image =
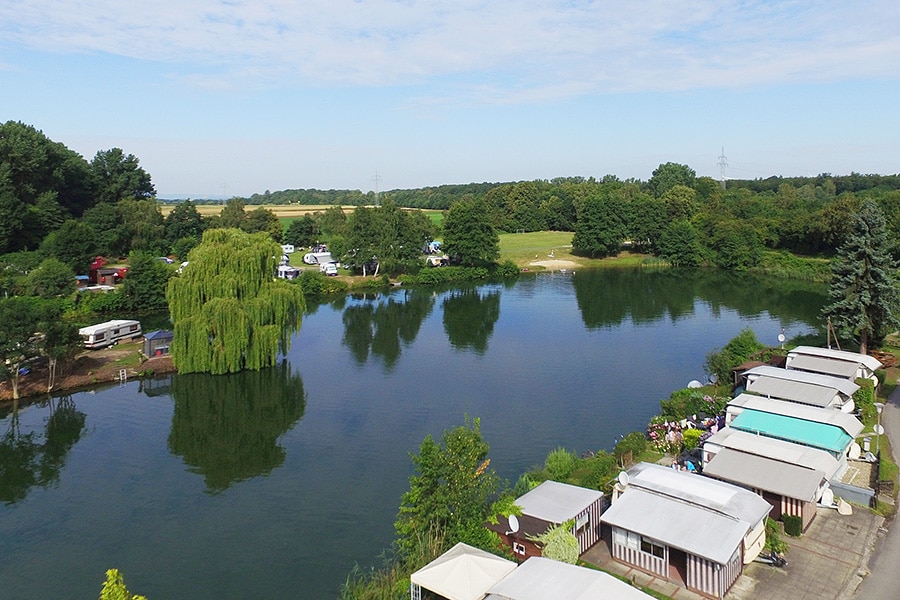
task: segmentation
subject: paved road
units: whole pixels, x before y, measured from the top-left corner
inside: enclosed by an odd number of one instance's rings
[[[897,569],[900,564],[900,531],[895,527],[890,527],[888,533],[880,539],[876,546],[873,556],[869,563],[870,574],[862,581],[854,597],[863,600],[897,600],[900,596],[900,580],[897,575]],[[895,459],[900,452],[900,387],[898,387],[891,396],[882,415],[882,422],[892,443]]]

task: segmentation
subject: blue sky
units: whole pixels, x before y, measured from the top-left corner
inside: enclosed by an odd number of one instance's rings
[[[0,0],[0,119],[26,122],[91,160],[98,150],[119,147],[139,158],[162,197],[233,196],[291,188],[356,189],[383,190],[445,184],[613,174],[646,180],[661,162],[688,163],[699,174],[719,178],[718,157],[724,146],[727,178],[900,172],[900,2],[705,0],[610,1],[402,0],[158,0],[142,3],[107,0]]]

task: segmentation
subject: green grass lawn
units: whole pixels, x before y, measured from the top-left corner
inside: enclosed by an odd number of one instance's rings
[[[500,261],[511,260],[520,267],[535,270],[545,269],[547,267],[531,264],[536,262],[549,261],[567,261],[573,263],[571,267],[610,267],[639,266],[647,259],[647,255],[630,253],[624,251],[614,258],[594,259],[573,255],[572,249],[573,232],[541,231],[537,232],[500,234]]]

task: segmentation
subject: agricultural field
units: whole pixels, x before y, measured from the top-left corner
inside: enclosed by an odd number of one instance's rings
[[[270,210],[279,218],[292,220],[310,214],[326,210],[330,206],[322,205],[295,205],[245,205],[245,211],[249,212],[261,207]],[[219,215],[224,207],[224,203],[204,204],[194,204],[199,214],[204,217]],[[160,204],[161,213],[165,216],[174,209],[175,204]],[[342,209],[347,213],[351,212],[355,207],[351,206],[346,206]]]

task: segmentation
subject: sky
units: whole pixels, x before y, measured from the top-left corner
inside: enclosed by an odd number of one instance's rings
[[[900,173],[900,4],[894,0],[859,1],[653,0],[638,1],[526,0],[157,0],[137,3],[118,0],[0,0],[0,121],[22,121],[91,160],[98,151],[117,147],[137,157],[162,198],[232,197],[294,188],[388,190],[462,183],[516,181],[570,176],[648,179],[658,165],[672,160],[716,179],[861,173]]]

